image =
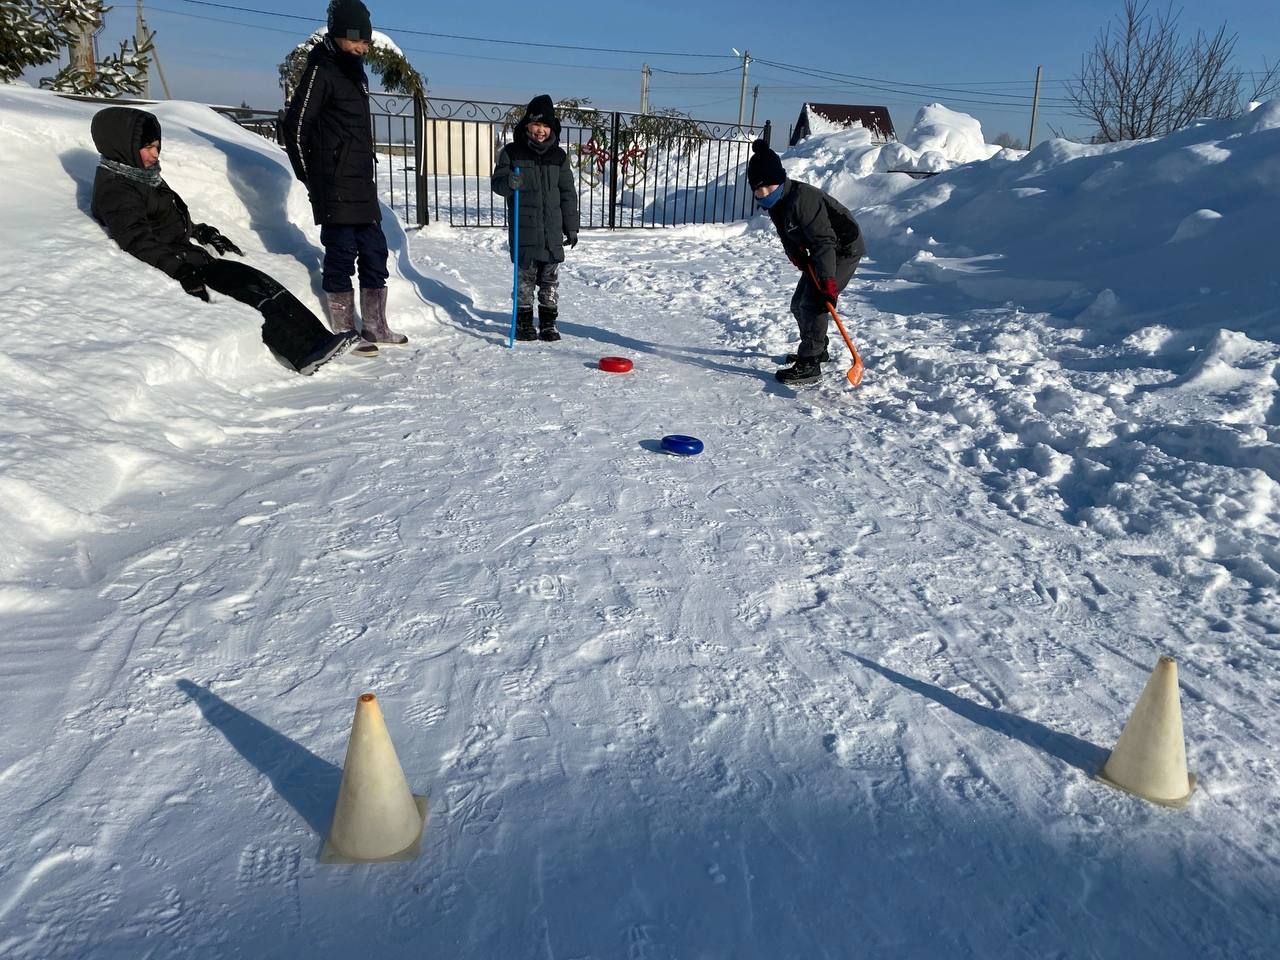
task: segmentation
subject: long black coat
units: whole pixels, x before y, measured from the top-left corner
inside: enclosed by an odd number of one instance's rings
[[[316,224],[367,224],[381,221],[375,172],[375,157],[370,115],[368,83],[361,57],[339,51],[329,36],[310,51],[300,84],[288,107],[284,124],[284,142],[295,174],[307,187]]]
[[[125,251],[172,276],[186,263],[202,268],[213,259],[207,251],[190,242],[192,223],[186,204],[163,180],[154,186],[138,182],[99,166],[94,179],[91,213]],[[140,168],[139,150],[143,145],[143,123],[149,115],[140,110],[126,107],[107,107],[95,114],[91,124],[92,137],[100,154],[108,160]]]
[[[558,122],[553,125],[553,136],[544,142],[542,151],[536,151],[528,145],[527,124],[523,121],[516,128],[515,139],[500,152],[491,180],[492,191],[506,198],[508,217],[508,240],[514,257],[512,243],[514,198],[508,182],[514,167],[519,167],[522,175],[519,217],[519,262],[522,267],[535,262],[564,262],[564,237],[577,237],[580,226],[578,198],[574,179],[567,153],[558,143]]]
[[[783,186],[783,195],[768,212],[786,251],[793,259],[812,262],[819,280],[838,276],[837,260],[858,259],[866,255],[866,247],[860,228],[850,211],[825,192],[809,184],[788,179]]]

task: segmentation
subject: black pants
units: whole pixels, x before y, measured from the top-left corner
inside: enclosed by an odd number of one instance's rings
[[[333,336],[308,308],[273,278],[244,263],[225,259],[215,259],[206,267],[204,274],[207,287],[257,309],[263,317],[262,338],[265,345],[296,369],[314,351]]]
[[[829,317],[825,299],[818,292],[807,270],[801,276],[791,302],[791,311],[797,322],[800,338],[797,356],[803,359],[816,359],[827,347],[828,339]],[[843,291],[852,278],[861,258],[837,258],[835,279],[838,290]]]
[[[358,270],[360,287],[375,289],[384,287],[389,274],[387,263],[389,254],[387,240],[379,223],[366,224],[324,224],[321,228],[321,242],[325,249],[322,271],[322,289],[328,292],[344,292],[352,290],[351,276]]]

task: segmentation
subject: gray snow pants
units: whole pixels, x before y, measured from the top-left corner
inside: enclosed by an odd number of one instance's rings
[[[799,359],[816,359],[827,348],[828,342],[829,315],[823,297],[818,293],[807,269],[801,276],[789,307],[799,326],[800,343],[796,353]],[[838,288],[842,292],[854,275],[861,258],[837,259],[835,280]]]
[[[545,261],[534,261],[518,268],[518,308],[532,310],[536,293],[537,301],[541,309],[558,310],[558,263]]]

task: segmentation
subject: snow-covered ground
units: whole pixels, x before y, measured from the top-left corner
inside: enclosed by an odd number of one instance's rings
[[[586,233],[562,273],[564,342],[505,348],[511,270],[501,231],[430,228],[410,238],[388,218],[394,261],[391,313],[412,344],[371,361],[344,357],[307,380],[287,373],[261,346],[253,311],[222,298],[207,306],[114,246],[86,213],[94,165],[87,105],[0,87],[0,295],[11,330],[0,350],[0,955],[6,958],[285,957],[662,958],[1273,956],[1280,937],[1280,704],[1278,308],[1272,232],[1280,216],[1280,103],[1144,144],[1093,148],[1057,141],[963,165],[926,181],[855,169],[859,135],[832,132],[785,158],[790,170],[857,206],[872,252],[841,304],[869,366],[861,389],[846,386],[842,349],[823,386],[796,394],[773,381],[774,360],[795,341],[786,305],[796,278],[763,218],[730,226]],[[318,230],[279,150],[197,105],[163,104],[165,176],[192,208],[318,309]],[[411,864],[318,865],[356,695],[377,691],[411,785],[431,798],[423,854]],[[1092,780],[1158,658],[1178,657],[1189,763],[1201,784],[1184,812],[1154,806]],[[666,433],[700,436],[707,452],[685,460],[658,451]],[[595,369],[607,353],[636,361],[625,377]]]

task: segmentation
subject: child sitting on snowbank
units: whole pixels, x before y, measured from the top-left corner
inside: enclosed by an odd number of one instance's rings
[[[224,253],[243,255],[240,249],[211,225],[192,222],[186,204],[166,183],[160,173],[161,128],[158,119],[149,112],[117,105],[100,110],[93,118],[90,131],[101,157],[94,181],[91,212],[123,250],[175,278],[187,293],[208,302],[210,288],[256,308],[263,315],[262,341],[299,374],[310,375],[321,365],[350,348],[359,339],[356,333],[331,334],[302,303],[272,278],[246,264],[220,259]],[[197,243],[212,247],[219,256],[215,257]]]

